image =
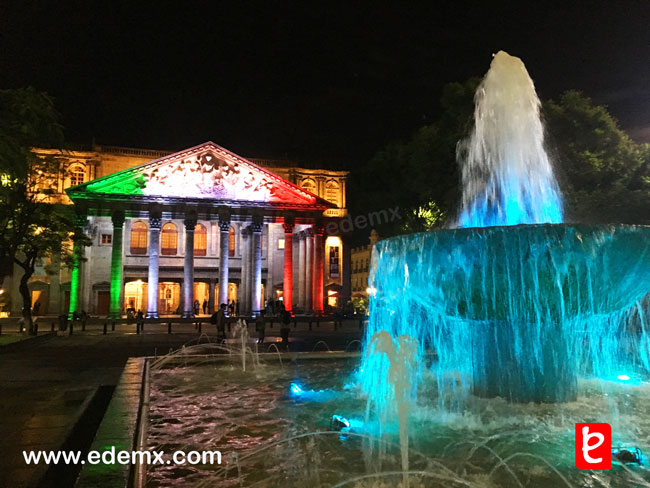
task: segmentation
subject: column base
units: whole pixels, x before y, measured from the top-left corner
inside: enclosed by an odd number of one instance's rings
[[[157,312],[155,313],[150,313],[148,312],[145,317],[145,318],[149,318],[158,319],[159,317]]]
[[[107,317],[107,319],[112,319],[117,320],[122,319],[122,314],[120,313],[109,313]]]
[[[194,312],[190,312],[184,311],[181,316],[181,318],[193,318],[196,316],[192,313]]]

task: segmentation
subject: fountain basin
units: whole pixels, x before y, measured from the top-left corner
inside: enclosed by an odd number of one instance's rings
[[[519,226],[454,229],[396,237],[379,242],[374,249],[370,283],[377,291],[371,302],[371,317],[367,333],[368,339],[379,330],[387,330],[395,337],[405,334],[418,339],[421,353],[430,347],[439,355],[441,382],[453,372],[464,384],[461,390],[488,396],[500,396],[515,401],[566,401],[576,398],[576,382],[579,374],[608,377],[624,370],[649,369],[644,307],[639,304],[650,288],[650,228],[641,226],[601,226],[545,224]],[[458,380],[451,387],[458,392]]]

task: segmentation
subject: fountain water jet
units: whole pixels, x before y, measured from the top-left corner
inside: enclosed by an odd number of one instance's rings
[[[370,303],[370,318],[366,338],[367,349],[374,334],[383,330],[395,338],[405,334],[417,340],[416,363],[422,365],[425,349],[433,349],[439,358],[432,369],[438,384],[439,403],[447,408],[462,407],[463,400],[471,391],[482,396],[500,396],[512,401],[559,402],[575,399],[579,374],[613,378],[622,371],[650,370],[646,312],[639,304],[650,288],[650,228],[633,226],[608,226],[558,225],[562,220],[561,198],[543,142],[543,128],[539,115],[539,101],[522,62],[502,52],[494,57],[490,70],[476,92],[475,128],[469,138],[459,145],[458,157],[463,173],[463,202],[457,229],[395,237],[376,243],[372,257],[370,287],[377,290]],[[368,385],[367,377],[379,375],[385,366],[377,355],[364,355],[361,384]]]

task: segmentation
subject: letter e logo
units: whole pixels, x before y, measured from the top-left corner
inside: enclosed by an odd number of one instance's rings
[[[611,451],[611,426],[607,423],[575,423],[575,462],[578,469],[611,469],[612,458]]]

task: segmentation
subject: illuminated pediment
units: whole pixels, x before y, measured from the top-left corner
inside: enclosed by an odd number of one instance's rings
[[[210,142],[122,171],[67,189],[72,199],[102,195],[112,195],[201,199],[313,205],[322,205],[324,201],[311,193],[244,159],[211,142]]]

